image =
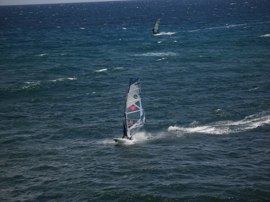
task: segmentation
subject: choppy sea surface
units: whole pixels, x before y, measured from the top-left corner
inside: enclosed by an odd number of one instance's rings
[[[0,194],[0,201],[191,201],[270,201],[270,2],[265,0],[226,1],[175,1],[163,1],[133,1],[119,2],[0,7]],[[122,117],[126,88],[131,77],[140,77],[142,85],[142,96],[147,120],[144,130],[136,135],[133,145],[116,146],[111,139],[122,136]],[[157,18],[161,18],[161,33],[155,37],[151,35],[152,26]]]

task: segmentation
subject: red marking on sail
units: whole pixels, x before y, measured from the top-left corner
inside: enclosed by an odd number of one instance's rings
[[[127,108],[131,111],[135,111],[139,109],[138,107],[133,104],[134,105],[132,105]]]

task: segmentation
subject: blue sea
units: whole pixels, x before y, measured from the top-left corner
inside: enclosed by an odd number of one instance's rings
[[[270,0],[146,0],[134,1],[47,5],[0,6],[0,201],[270,201]],[[141,81],[142,100],[146,115],[146,124],[142,131],[136,134],[131,145],[115,145],[113,138],[122,137],[122,122],[126,90],[130,79],[139,77]],[[151,30],[157,18],[161,19],[159,35],[153,37]]]

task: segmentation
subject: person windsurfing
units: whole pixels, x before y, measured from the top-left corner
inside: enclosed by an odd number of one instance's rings
[[[127,130],[125,121],[123,121],[123,134],[122,138],[125,139],[123,138],[130,139],[132,138],[129,138],[127,134]]]
[[[130,81],[128,89],[126,96],[125,105],[123,124],[123,133],[122,138],[114,138],[114,141],[119,143],[123,142],[127,140],[132,140],[133,135],[141,128],[144,126],[145,121],[145,117],[144,110],[142,106],[142,103],[140,93],[141,93],[140,80],[137,78],[131,78]]]
[[[155,35],[161,32],[159,30],[160,19],[156,19],[158,20],[156,21],[153,29],[152,30],[152,34]]]

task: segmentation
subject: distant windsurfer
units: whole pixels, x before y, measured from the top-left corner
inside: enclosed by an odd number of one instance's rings
[[[160,19],[158,19],[155,23],[154,28],[152,30],[152,34],[155,35],[159,33],[160,33],[159,30]]]
[[[153,35],[158,34],[160,32],[156,32],[154,28],[152,30]]]

